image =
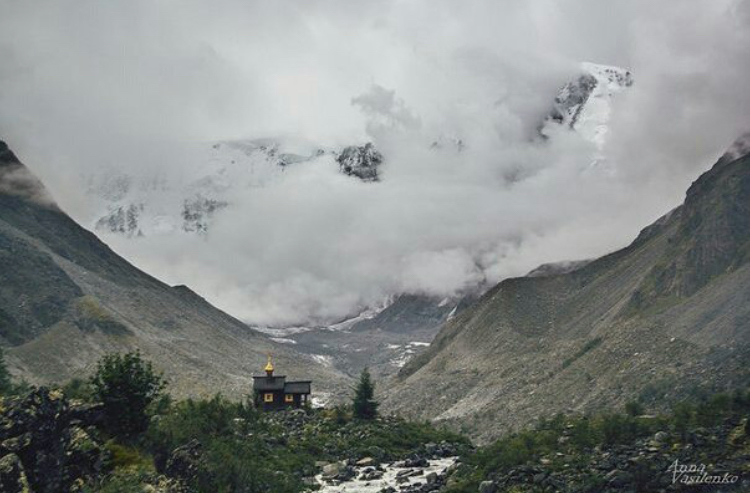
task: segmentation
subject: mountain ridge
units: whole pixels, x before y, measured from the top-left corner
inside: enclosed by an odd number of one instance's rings
[[[386,397],[386,407],[409,415],[466,426],[481,442],[555,412],[586,412],[623,403],[646,394],[659,394],[658,402],[667,402],[699,387],[729,388],[733,384],[750,381],[750,372],[742,362],[750,353],[750,270],[747,253],[750,237],[750,156],[732,160],[723,159],[691,185],[684,204],[649,226],[628,246],[570,272],[549,276],[506,279],[487,292],[480,300],[443,327],[429,349],[405,365]],[[441,397],[424,410],[408,403],[427,399],[424,388]]]
[[[73,377],[85,376],[99,357],[106,352],[138,349],[154,361],[172,383],[176,396],[205,395],[220,391],[231,396],[240,397],[250,392],[251,374],[261,372],[267,353],[273,353],[279,368],[291,376],[310,378],[318,383],[317,391],[323,397],[345,386],[348,378],[311,358],[270,340],[212,305],[184,286],[172,287],[141,271],[111,250],[92,233],[82,228],[52,202],[37,200],[44,195],[44,187],[2,142],[0,148],[0,270],[0,340],[6,348],[7,359],[14,374],[33,383],[62,382]]]

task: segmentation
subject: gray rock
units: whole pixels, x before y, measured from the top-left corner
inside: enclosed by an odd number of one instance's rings
[[[335,477],[339,472],[341,467],[339,463],[331,463],[324,466],[323,467],[323,476],[328,477]]]
[[[201,443],[197,440],[193,440],[183,446],[179,447],[173,451],[166,463],[165,472],[168,476],[176,478],[189,483],[197,478],[201,470],[201,465],[203,461],[203,449]]]
[[[109,453],[105,451],[97,439],[79,425],[89,425],[79,418],[72,422],[68,401],[61,392],[39,387],[23,396],[6,400],[4,409],[0,415],[0,456],[4,456],[4,482],[28,483],[29,491],[47,492],[58,491],[69,491],[74,484],[80,484],[101,476],[108,465]]]
[[[669,435],[665,432],[663,431],[659,431],[654,435],[653,439],[654,441],[659,443],[663,443],[667,440]]]
[[[478,491],[478,493],[496,493],[497,489],[496,484],[492,481],[482,481],[479,486]]]
[[[378,463],[377,462],[373,457],[365,457],[356,462],[357,467],[358,466],[372,466]]]
[[[363,146],[349,146],[343,150],[337,159],[341,171],[345,174],[357,177],[364,181],[371,182],[379,181],[379,174],[378,169],[383,160],[383,156],[377,151],[372,143],[368,143]]]

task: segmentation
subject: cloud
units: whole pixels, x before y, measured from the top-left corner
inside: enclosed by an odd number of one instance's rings
[[[25,166],[9,165],[5,163],[0,163],[0,194],[6,194],[19,196],[37,203],[45,207],[54,208],[58,208],[46,189],[32,173]]]
[[[8,148],[6,143],[0,140],[0,194],[5,194],[19,196],[43,206],[56,209],[57,207],[44,186],[27,168],[20,163],[14,153]]]
[[[374,137],[381,132],[393,129],[395,126],[404,129],[419,129],[420,121],[406,106],[403,100],[396,98],[395,91],[386,89],[378,85],[373,85],[369,91],[352,99],[352,104],[360,108],[368,118],[367,133]]]
[[[540,263],[601,255],[628,243],[639,229],[679,203],[689,182],[716,160],[737,135],[750,128],[750,94],[744,88],[750,77],[750,8],[747,1],[552,0],[381,2],[348,1],[210,2],[70,2],[6,2],[0,24],[0,134],[48,186],[60,205],[88,225],[93,213],[80,177],[107,168],[179,182],[188,174],[184,153],[188,142],[281,135],[335,147],[372,140],[385,157],[381,183],[366,183],[341,175],[330,155],[294,168],[265,187],[237,193],[215,221],[207,237],[181,235],[148,237],[134,241],[116,237],[105,238],[117,251],[168,282],[189,284],[213,303],[245,319],[264,324],[322,323],[349,315],[392,294],[405,291],[447,296],[526,272]],[[628,67],[636,83],[615,100],[604,156],[607,166],[591,166],[592,145],[562,127],[546,142],[533,138],[560,85],[577,75],[580,60]]]

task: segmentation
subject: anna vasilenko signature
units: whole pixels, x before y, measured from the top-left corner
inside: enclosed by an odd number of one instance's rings
[[[718,474],[709,474],[705,464],[687,464],[681,463],[677,459],[668,467],[667,471],[672,473],[672,484],[679,483],[685,485],[723,484],[733,484],[739,482],[739,476],[730,473]]]

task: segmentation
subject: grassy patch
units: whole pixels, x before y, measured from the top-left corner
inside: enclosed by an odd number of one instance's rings
[[[113,440],[106,441],[105,447],[111,454],[112,459],[112,464],[115,469],[122,468],[134,468],[153,471],[154,466],[152,457],[139,448],[134,446],[119,443]]]
[[[122,335],[132,332],[125,326],[116,320],[112,316],[100,303],[96,298],[90,295],[86,295],[78,299],[76,303],[76,318],[75,323],[82,331],[92,331],[97,329],[105,333],[112,335]]]

